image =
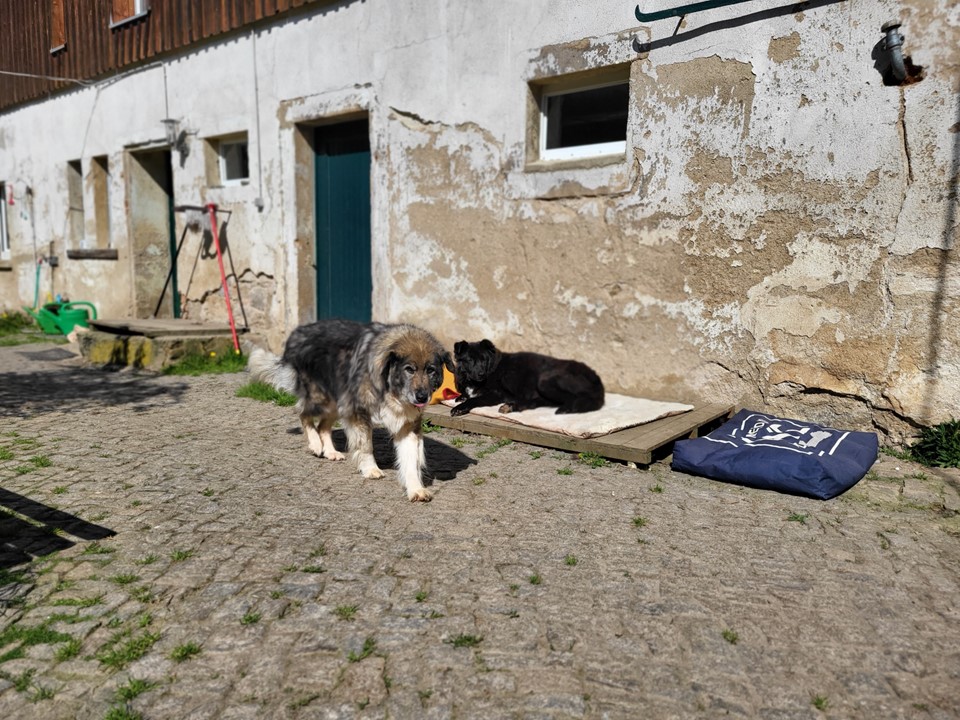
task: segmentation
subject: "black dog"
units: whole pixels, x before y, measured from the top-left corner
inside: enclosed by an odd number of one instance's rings
[[[589,412],[601,408],[604,403],[604,387],[598,375],[586,365],[574,360],[563,360],[530,352],[508,353],[499,351],[489,339],[473,343],[461,341],[454,345],[455,383],[463,401],[451,408],[451,415],[458,416],[468,413],[471,409],[503,403],[499,409],[502,414],[544,406],[557,406],[556,414]]]

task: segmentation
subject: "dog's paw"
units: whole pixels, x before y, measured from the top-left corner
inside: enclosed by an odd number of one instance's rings
[[[418,488],[407,492],[408,498],[411,502],[430,502],[433,496],[431,492],[425,488]]]
[[[324,450],[323,457],[327,457],[325,458],[336,461],[344,461],[346,456],[342,453],[336,450]]]
[[[368,457],[361,459],[358,465],[359,472],[365,479],[380,479],[386,476],[384,473],[375,462],[372,456],[368,456]]]
[[[509,413],[514,412],[514,407],[508,403],[504,403],[499,407],[498,412],[502,414],[506,414]]]
[[[452,407],[450,412],[451,416],[461,416],[468,413],[469,409],[465,407],[461,404],[462,405],[457,405]]]

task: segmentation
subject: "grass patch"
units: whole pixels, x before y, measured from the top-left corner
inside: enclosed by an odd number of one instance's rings
[[[250,625],[255,624],[259,622],[261,618],[261,613],[257,612],[246,612],[242,617],[240,621],[242,625]]]
[[[12,451],[5,447],[0,447],[0,460],[10,460],[14,458],[14,455]]]
[[[121,586],[131,584],[138,581],[140,579],[137,575],[130,573],[124,573],[108,578],[114,583]]]
[[[913,459],[927,466],[934,467],[960,467],[960,420],[954,419],[923,429],[918,441],[910,447],[910,453]]]
[[[115,692],[115,697],[118,702],[128,702],[133,700],[140,695],[157,686],[159,684],[140,679],[130,678],[127,683],[118,687]]]
[[[352,651],[348,653],[348,659],[351,663],[358,662],[370,656],[376,648],[376,640],[372,637],[367,637],[364,642],[363,646],[359,654]]]
[[[421,603],[425,601],[429,594],[425,591],[418,591],[415,596],[416,603]]]
[[[606,458],[595,452],[582,452],[578,454],[579,463],[580,462],[592,468],[598,468],[603,467],[609,464]]]
[[[17,311],[11,312],[5,311],[0,314],[0,337],[8,336],[17,334],[28,328],[34,327],[34,319],[25,313]]]
[[[491,445],[484,447],[477,451],[476,455],[477,459],[480,459],[495,452],[501,448],[509,445],[513,443],[512,439],[502,438],[497,440]]]
[[[102,596],[98,596],[91,598],[60,598],[55,600],[51,603],[53,606],[64,607],[69,607],[88,608],[102,603]]]
[[[640,528],[644,527],[648,524],[648,520],[641,516],[635,516],[632,521],[635,527]]]
[[[724,640],[731,644],[737,644],[739,638],[738,634],[734,631],[730,629],[724,629],[721,634]]]
[[[0,657],[1,662],[25,656],[25,648],[37,645],[64,643],[74,640],[70,635],[52,630],[48,626],[47,622],[38,626],[26,628],[14,624],[5,629],[0,635],[0,647],[14,646]]]
[[[529,583],[533,585],[538,585],[542,584],[542,577],[537,573],[536,573],[529,576],[528,579]]]
[[[102,546],[99,542],[95,541],[83,549],[82,555],[95,555],[110,554],[115,552],[115,548],[110,548]]]
[[[481,643],[483,639],[483,636],[478,636],[466,634],[461,634],[446,641],[447,643],[452,645],[457,648],[468,647],[475,647]]]
[[[193,642],[189,642],[174,648],[169,657],[176,662],[180,663],[190,659],[203,652],[201,646]]]
[[[569,554],[565,556],[564,562],[568,566],[576,566],[578,563],[578,559],[573,554]]]
[[[333,613],[343,620],[352,620],[358,611],[358,606],[354,605],[341,605],[334,609]]]
[[[573,474],[573,470],[569,467],[563,467],[557,469],[557,474],[564,476],[569,476]]]
[[[211,374],[238,373],[246,369],[246,359],[243,355],[236,352],[228,352],[221,354],[211,352],[207,354],[190,354],[183,356],[180,360],[164,369],[162,374],[180,376],[197,376]]]
[[[124,643],[119,642],[130,634],[125,630],[114,637],[96,656],[100,663],[115,670],[121,669],[131,662],[143,657],[160,638],[160,634],[146,632],[139,636],[127,639]]]
[[[194,554],[193,551],[177,550],[171,553],[171,559],[175,562],[183,561],[189,558]]]
[[[798,513],[794,512],[787,516],[787,521],[798,522],[805,525],[809,515],[804,513]]]
[[[817,710],[824,711],[828,708],[829,704],[828,698],[825,696],[817,695],[811,698],[811,702]]]
[[[79,655],[80,650],[82,643],[80,639],[72,638],[58,648],[55,654],[55,659],[61,662],[71,659]]]
[[[33,343],[50,343],[63,344],[67,342],[66,338],[61,335],[48,335],[43,333],[30,315],[17,311],[12,312],[8,311],[0,313],[0,346],[12,346]]]
[[[139,713],[125,705],[115,705],[110,708],[104,717],[104,720],[143,720],[143,716]]]
[[[295,405],[297,401],[296,397],[289,393],[275,388],[265,383],[259,382],[251,382],[238,388],[235,394],[237,397],[248,398],[267,403],[272,403],[278,406],[285,407],[289,407]]]

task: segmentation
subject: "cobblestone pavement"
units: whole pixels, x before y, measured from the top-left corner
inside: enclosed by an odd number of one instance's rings
[[[616,462],[593,468],[574,455],[442,429],[427,435],[428,461],[438,476],[432,504],[408,504],[394,476],[367,482],[349,466],[309,456],[293,410],[235,396],[244,374],[181,379],[81,368],[66,346],[0,347],[0,576],[0,717],[21,719],[472,718],[960,718],[959,474],[927,469],[884,454],[865,479],[842,498],[824,502],[747,489],[672,472],[666,464],[638,470]],[[378,439],[378,458],[386,468],[392,459],[388,442]]]

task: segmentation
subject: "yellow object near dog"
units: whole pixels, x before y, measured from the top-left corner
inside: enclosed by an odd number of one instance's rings
[[[443,368],[443,380],[441,386],[435,391],[430,400],[430,404],[438,404],[445,400],[450,400],[459,397],[460,393],[456,389],[454,375],[445,365]]]

